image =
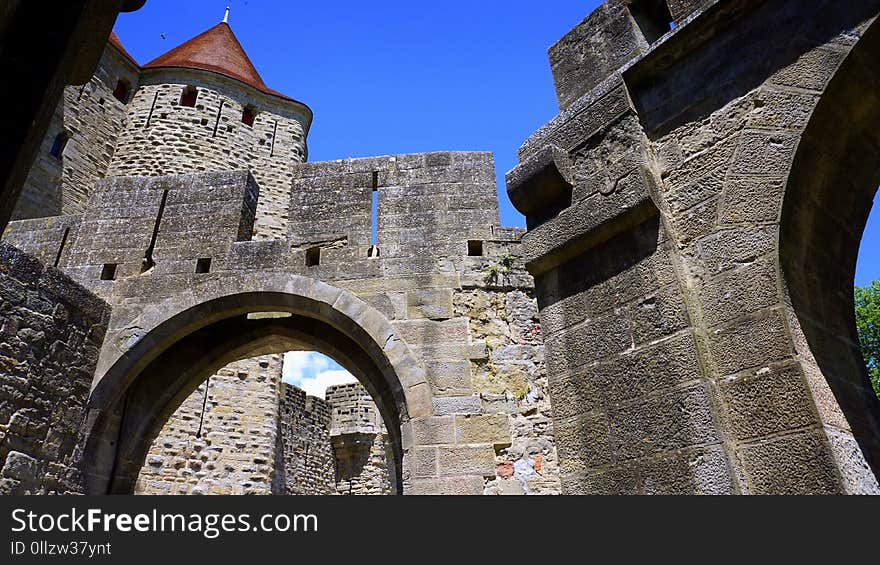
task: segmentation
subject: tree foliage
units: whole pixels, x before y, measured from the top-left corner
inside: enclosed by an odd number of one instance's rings
[[[855,287],[855,304],[856,322],[863,356],[875,392],[880,398],[880,280],[876,280],[863,287]]]

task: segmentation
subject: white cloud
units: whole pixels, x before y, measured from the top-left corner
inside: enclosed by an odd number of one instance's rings
[[[326,389],[330,386],[357,382],[357,379],[347,371],[343,370],[332,370],[319,373],[315,378],[304,380],[300,386],[309,395],[321,398],[325,398]]]
[[[330,358],[319,353],[315,352],[296,351],[286,353],[284,357],[283,372],[283,381],[296,386],[306,391],[310,395],[324,398],[327,386],[357,382],[356,378]]]

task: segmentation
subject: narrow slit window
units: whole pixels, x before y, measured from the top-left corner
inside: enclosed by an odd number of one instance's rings
[[[198,94],[198,89],[193,86],[187,86],[183,91],[180,100],[180,105],[184,107],[195,107],[197,102]]]
[[[378,190],[378,172],[373,172],[372,184],[373,190],[371,200],[371,245],[368,251],[368,257],[374,258],[379,256],[378,239],[378,199],[379,195]]]
[[[130,84],[123,79],[119,79],[114,90],[113,95],[115,98],[124,104],[128,102],[130,91]]]
[[[320,265],[320,247],[311,247],[306,252],[306,267],[312,267]]]
[[[249,104],[243,109],[241,122],[249,127],[253,127],[257,113],[255,108]]]
[[[57,159],[61,159],[65,148],[69,140],[69,135],[65,132],[60,132],[55,138],[49,152],[49,155]]]
[[[106,281],[112,281],[116,279],[117,264],[112,263],[108,263],[103,265],[101,276],[101,280]]]
[[[211,268],[211,258],[198,258],[196,266],[196,274],[202,274],[209,273]]]
[[[468,252],[468,256],[483,256],[483,241],[479,240],[470,240],[467,242]]]

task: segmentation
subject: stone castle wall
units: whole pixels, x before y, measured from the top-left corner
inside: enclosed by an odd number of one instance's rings
[[[871,147],[876,135],[857,123],[880,123],[880,113],[866,111],[862,92],[850,86],[877,75],[877,8],[863,3],[700,1],[656,2],[657,14],[645,13],[635,1],[607,0],[551,48],[551,62],[562,112],[528,139],[520,150],[521,164],[508,174],[508,193],[527,218],[530,231],[523,237],[523,257],[535,280],[543,324],[564,492],[574,494],[781,494],[878,493],[878,483],[868,464],[880,470],[880,408],[861,367],[850,299],[859,232],[876,189],[876,163],[876,151],[853,158],[852,147]],[[824,89],[844,65],[853,69],[841,77],[835,99]],[[811,138],[803,133],[818,115],[822,122]]]
[[[56,269],[48,268],[35,258],[5,243],[0,242],[0,494],[63,494],[84,492],[78,465],[82,446],[80,433],[93,375],[109,317],[109,309],[106,304]]]
[[[393,466],[392,455],[387,433],[377,407],[368,393],[359,383],[327,387],[326,396],[332,412],[330,432],[336,464],[336,493],[344,495],[371,495],[390,494],[392,490],[389,471]]]
[[[114,97],[114,92],[120,79],[129,85],[129,98],[137,87],[139,78],[137,66],[114,47],[108,44],[91,81],[81,86],[70,86],[66,88],[23,188],[22,193],[13,215],[13,219],[21,219],[80,213],[84,210],[97,180],[105,177],[122,133],[127,127],[126,103]],[[60,158],[50,154],[57,135],[63,132],[70,137]]]
[[[331,408],[325,400],[307,395],[296,387],[282,383],[281,416],[278,421],[282,440],[282,452],[278,456],[281,461],[279,474],[282,480],[276,490],[279,494],[298,495],[321,495],[332,494],[336,491],[334,455],[330,438],[330,420]]]
[[[228,277],[257,277],[278,273],[325,281],[358,296],[387,318],[424,367],[423,392],[431,396],[431,416],[421,416],[412,425],[417,447],[411,448],[411,473],[403,478],[405,492],[482,494],[490,481],[514,477],[509,468],[522,460],[516,486],[504,492],[559,490],[538,483],[555,481],[552,429],[540,418],[549,412],[541,387],[539,329],[533,318],[532,279],[524,273],[518,258],[520,230],[499,227],[491,155],[467,152],[385,157],[299,165],[290,205],[290,234],[286,240],[249,241],[243,230],[253,216],[259,187],[243,173],[206,174],[177,177],[118,177],[99,183],[89,216],[14,223],[5,237],[46,255],[58,255],[65,269],[113,303],[115,316],[109,348],[139,340],[139,317],[147,305],[187,297],[198,285],[221,283]],[[378,191],[378,256],[369,256],[370,193]],[[163,193],[168,197],[152,250],[157,263],[149,273],[140,273],[143,256],[154,232]],[[492,352],[475,318],[499,318],[487,331],[501,327],[511,335],[492,343]],[[488,295],[477,309],[456,306],[462,292],[483,291]],[[102,263],[118,264],[115,281],[100,281]],[[198,257],[212,258],[210,273],[195,273]],[[62,246],[60,223],[70,226],[70,240]],[[314,248],[320,252],[317,266],[306,258]],[[347,221],[328,224],[325,218],[343,218]],[[533,475],[532,487],[519,478]],[[519,376],[503,382],[508,373]],[[522,440],[513,445],[512,433]],[[125,221],[116,220],[123,209]],[[529,330],[511,329],[524,324]],[[512,401],[497,402],[504,395]]]
[[[230,364],[210,378],[188,397],[165,424],[152,444],[137,483],[135,494],[272,494],[274,487],[279,425],[283,413],[279,410],[281,355],[272,355]]]
[[[176,69],[160,71],[144,71],[140,86],[127,107],[128,128],[120,139],[108,173],[112,176],[159,176],[203,171],[250,170],[260,184],[260,195],[251,233],[241,235],[247,239],[274,239],[286,236],[286,219],[293,166],[306,158],[306,133],[308,122],[305,114],[235,81],[197,71]],[[229,399],[237,399],[245,407],[251,396],[251,381],[262,372],[261,365],[267,362],[267,357],[236,362],[214,376],[212,381],[230,391]],[[153,450],[166,443],[165,436],[187,434],[188,404],[197,404],[198,390],[171,418],[154,444]],[[184,89],[193,86],[199,89],[195,107],[181,106],[180,101]],[[242,123],[242,112],[247,105],[257,111],[253,126]],[[236,432],[234,428],[223,428],[224,422],[214,422],[219,438],[222,431],[232,437]],[[263,491],[271,477],[261,475],[257,481]],[[229,373],[253,375],[242,379]],[[279,463],[272,452],[272,468]],[[148,490],[159,488],[156,480]],[[165,453],[165,457],[175,458],[175,453]]]

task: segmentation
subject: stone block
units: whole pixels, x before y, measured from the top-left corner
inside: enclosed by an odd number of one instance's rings
[[[431,417],[414,418],[411,422],[414,442],[418,446],[444,444],[455,444],[455,431],[454,420],[452,416],[433,416]]]
[[[821,431],[814,429],[793,433],[764,441],[760,441],[740,447],[739,452],[751,494],[764,495],[818,495],[843,494],[843,487],[835,470],[835,463],[828,444]]]
[[[491,477],[495,477],[495,452],[492,446],[460,446],[456,447],[438,447],[438,463],[440,475],[466,475],[470,474]]]
[[[511,444],[511,429],[510,418],[504,414],[496,415],[455,415],[455,423],[456,443],[463,444],[482,444],[489,443],[494,445],[496,449],[507,446]]]
[[[739,440],[747,440],[784,432],[804,427],[819,425],[812,397],[800,369],[797,365],[786,365],[761,369],[753,373],[730,377],[721,382],[721,389],[734,435]]]
[[[447,319],[453,317],[452,294],[452,289],[436,289],[434,290],[415,290],[407,293],[407,319],[414,319],[424,318],[438,320]]]

